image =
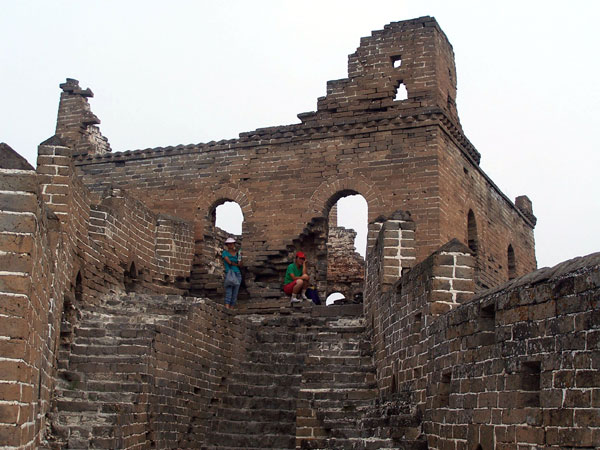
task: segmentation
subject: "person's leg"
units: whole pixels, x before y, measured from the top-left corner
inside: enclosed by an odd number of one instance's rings
[[[230,285],[225,285],[225,307],[229,309],[231,304],[231,300],[233,292],[232,288],[234,287]]]
[[[292,283],[294,283],[291,291],[291,300],[290,298],[291,303],[295,303],[301,301],[297,296],[298,292],[302,289],[302,285],[303,283],[301,279],[297,279]]]
[[[302,281],[302,285],[300,289],[297,293],[300,293],[303,300],[309,300],[306,295],[306,290],[309,286],[309,280],[308,276],[304,276],[306,277],[301,280]]]
[[[297,294],[303,290],[304,282],[304,280],[300,279],[295,279],[296,283],[293,288],[293,294]]]
[[[236,277],[237,277],[240,282],[240,284],[233,286],[232,287],[232,292],[231,296],[230,307],[232,308],[236,305],[237,299],[237,298],[241,284],[241,277],[242,279],[241,273],[235,272]]]

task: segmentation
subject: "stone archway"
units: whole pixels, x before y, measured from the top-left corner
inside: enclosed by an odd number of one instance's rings
[[[310,208],[305,214],[306,224],[314,217],[326,217],[332,206],[341,198],[347,195],[358,194],[362,195],[365,199],[369,207],[368,216],[369,223],[375,219],[385,207],[384,197],[379,190],[374,184],[369,182],[367,178],[361,175],[343,177],[331,182],[326,180],[318,186],[311,197],[309,202]]]
[[[249,193],[246,189],[235,187],[222,187],[200,198],[196,205],[194,224],[195,234],[194,238],[195,242],[194,258],[191,276],[190,294],[212,298],[218,298],[223,295],[222,280],[223,276],[220,252],[225,235],[220,235],[214,225],[214,214],[217,206],[227,201],[231,201],[237,203],[241,209],[244,219],[244,225],[254,213]],[[248,234],[247,226],[244,226],[243,236]]]

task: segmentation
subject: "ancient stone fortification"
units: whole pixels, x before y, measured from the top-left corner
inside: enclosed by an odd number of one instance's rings
[[[315,112],[299,114],[300,123],[240,133],[240,139],[112,154],[87,101],[93,94],[70,78],[63,84],[55,135],[40,145],[36,170],[7,145],[1,143],[0,196],[0,448],[360,448],[471,449],[596,448],[600,442],[600,256],[596,254],[535,272],[532,205],[525,195],[511,202],[478,167],[480,155],[463,134],[456,109],[456,74],[451,46],[432,17],[393,23],[365,38],[349,58],[348,78],[329,82]],[[220,305],[222,271],[217,258],[223,232],[215,227],[215,207],[226,201],[237,201],[243,212],[244,284],[236,314]],[[297,248],[308,252],[313,278],[323,296],[335,290],[353,298],[364,279],[363,304],[290,308],[280,294],[283,271]],[[369,233],[366,263],[354,253],[348,232],[336,226],[330,216],[338,198],[361,193],[368,203]],[[407,87],[408,99],[395,98],[401,86]]]

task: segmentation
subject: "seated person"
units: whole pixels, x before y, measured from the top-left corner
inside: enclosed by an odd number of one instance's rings
[[[304,252],[298,251],[295,257],[295,261],[288,266],[285,276],[283,289],[286,294],[291,296],[291,303],[296,303],[305,300],[309,300],[306,296],[306,290],[309,286],[309,278],[306,267],[306,258]],[[302,298],[297,298],[299,293]]]

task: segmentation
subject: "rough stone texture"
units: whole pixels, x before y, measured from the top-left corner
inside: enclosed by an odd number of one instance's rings
[[[256,130],[229,141],[112,154],[86,99],[93,94],[70,78],[62,87],[56,135],[39,145],[37,170],[30,168],[6,145],[1,146],[0,191],[0,445],[7,449],[60,448],[349,448],[473,449],[594,448],[600,440],[599,254],[535,272],[532,205],[524,195],[512,204],[478,167],[479,155],[462,133],[456,109],[456,78],[451,46],[432,17],[391,24],[365,38],[349,60],[349,78],[328,82],[327,96],[318,99],[317,112],[300,114],[300,124]],[[291,308],[281,301],[283,274],[297,248],[308,254],[312,279],[322,294],[340,282],[328,275],[338,262],[328,250],[330,211],[340,197],[360,192],[369,203],[369,230],[363,305]],[[228,199],[239,203],[244,215],[243,238],[245,286],[237,315],[221,306],[219,251],[223,233],[214,226],[214,209]],[[393,98],[401,82],[409,89],[407,101]],[[342,232],[342,246],[349,256],[348,233]]]
[[[358,295],[362,296],[364,281],[365,261],[355,250],[354,241],[357,233],[353,230],[349,230],[343,227],[331,226],[330,224],[327,245],[328,256],[327,269],[327,290],[325,297],[335,292],[339,292],[343,294],[346,299],[352,300]]]

